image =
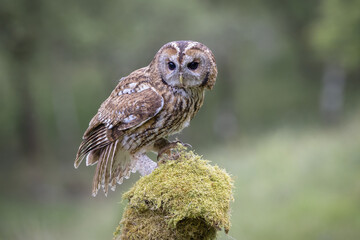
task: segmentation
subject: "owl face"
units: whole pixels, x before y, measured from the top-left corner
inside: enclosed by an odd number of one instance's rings
[[[167,84],[174,87],[183,87],[187,88],[196,87],[203,87],[211,89],[215,83],[217,71],[214,57],[211,51],[204,45],[200,43],[191,41],[178,41],[174,42],[170,42],[162,47],[157,54],[158,58],[157,66],[161,75],[162,80]]]

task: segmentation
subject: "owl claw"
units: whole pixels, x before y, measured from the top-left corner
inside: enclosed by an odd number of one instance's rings
[[[187,148],[192,148],[192,145],[191,145],[187,143],[178,142]]]
[[[158,153],[157,160],[160,162],[164,162],[166,159],[170,159],[175,160],[179,157],[177,153],[172,152],[173,149],[177,148],[178,144],[180,144],[187,148],[192,148],[191,144],[185,143],[181,142],[183,141],[177,140],[176,141],[170,142],[165,146],[160,149]]]
[[[190,144],[182,142],[182,141],[176,138],[177,139],[173,142],[170,142],[175,144],[177,144],[175,145],[180,144],[187,148],[192,148],[192,146]]]

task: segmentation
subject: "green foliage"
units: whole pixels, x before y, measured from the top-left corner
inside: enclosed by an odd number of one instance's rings
[[[190,39],[200,41],[209,46],[215,54],[219,70],[218,81],[213,91],[207,95],[204,106],[191,124],[198,134],[188,129],[184,134],[194,146],[202,144],[206,145],[220,138],[223,131],[209,130],[224,125],[221,116],[229,115],[233,122],[228,131],[236,135],[239,129],[248,131],[267,128],[277,124],[279,118],[289,121],[316,115],[319,89],[318,72],[299,68],[299,59],[305,56],[306,66],[314,66],[312,55],[304,50],[304,39],[308,39],[306,28],[312,24],[317,3],[293,1],[258,1],[254,4],[237,1],[218,2],[185,0],[180,2],[156,0],[150,2],[138,1],[110,1],[103,4],[96,1],[31,1],[20,0],[15,2],[3,0],[0,4],[0,17],[3,31],[0,37],[0,93],[3,104],[0,116],[1,151],[9,155],[22,149],[34,142],[39,146],[33,149],[36,155],[45,155],[44,149],[50,149],[49,158],[57,159],[59,154],[53,151],[61,142],[69,143],[60,151],[68,157],[73,155],[74,147],[79,143],[78,139],[98,107],[114,87],[119,78],[149,63],[157,50],[166,42],[177,39]],[[15,55],[19,51],[29,52],[27,59],[17,59]],[[27,138],[23,128],[35,131],[35,135]],[[348,35],[349,40],[357,35],[354,30],[354,35]],[[341,24],[338,29],[352,29],[346,28]],[[353,51],[354,57],[359,51]],[[348,12],[345,8],[339,11]],[[307,78],[302,77],[305,71]],[[21,139],[29,139],[27,143]],[[26,122],[21,119],[31,119]]]
[[[312,36],[313,45],[320,55],[327,60],[333,61],[336,60],[345,67],[349,69],[356,69],[360,64],[360,13],[359,15],[360,4],[359,0],[346,1],[336,0],[327,0],[322,2],[320,10],[320,16],[317,21],[313,23]]]
[[[329,238],[334,240],[347,239],[355,240],[360,238],[360,211],[359,202],[360,164],[359,157],[360,127],[359,122],[360,112],[358,111],[343,125],[333,128],[320,127],[300,128],[285,126],[253,139],[244,139],[206,153],[210,158],[219,160],[231,174],[236,176],[236,201],[232,208],[232,224],[239,227],[232,227],[230,235],[238,239],[265,239],[269,240],[288,239],[296,240]]]
[[[151,174],[140,179],[131,190],[122,196],[130,201],[126,209],[121,224],[121,230],[118,229],[115,233],[115,238],[128,239],[213,239],[216,237],[216,230],[223,228],[227,233],[230,228],[230,218],[229,214],[230,208],[230,201],[233,200],[232,191],[232,180],[226,172],[218,167],[210,165],[208,161],[202,160],[200,156],[196,155],[192,152],[187,152],[179,147],[179,158],[175,160],[169,160],[165,163],[161,165]]]

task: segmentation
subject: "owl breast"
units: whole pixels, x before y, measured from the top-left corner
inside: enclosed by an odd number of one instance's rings
[[[177,133],[189,125],[190,120],[196,115],[203,103],[204,99],[204,91],[197,89],[180,89],[176,88],[169,91],[164,91],[163,97],[165,102],[163,108],[156,116],[137,128],[129,129],[126,131],[121,140],[123,148],[131,152],[139,151],[139,149],[149,147],[157,140]]]

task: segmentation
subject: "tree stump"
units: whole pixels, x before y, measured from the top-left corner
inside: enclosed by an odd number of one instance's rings
[[[230,230],[230,203],[233,199],[232,190],[233,186],[233,182],[231,178],[225,171],[216,166],[209,165],[209,161],[201,159],[201,157],[191,152],[187,152],[184,147],[178,146],[174,155],[167,157],[169,158],[149,175],[142,177],[130,190],[122,196],[129,201],[122,218],[114,234],[114,240],[141,239],[216,239],[217,231],[224,229],[226,233]]]

